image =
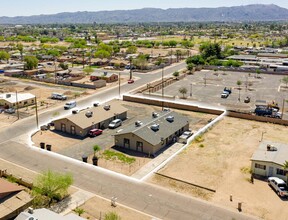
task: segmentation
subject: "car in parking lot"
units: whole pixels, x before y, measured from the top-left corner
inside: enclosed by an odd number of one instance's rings
[[[72,114],[77,114],[81,111],[78,109],[74,109],[73,111],[72,109]]]
[[[91,129],[88,134],[90,137],[94,137],[102,134],[103,130],[99,129]]]
[[[186,144],[189,137],[190,137],[194,134],[190,131],[185,131],[179,138],[179,142],[182,143]]]
[[[225,91],[223,91],[221,95],[221,98],[228,98],[229,94],[229,92]]]
[[[134,83],[134,80],[133,79],[129,79],[128,82],[128,84],[130,84]]]
[[[113,129],[118,127],[122,125],[122,120],[120,119],[116,119],[114,120],[107,126],[111,129]]]
[[[275,191],[279,197],[287,197],[288,195],[288,188],[286,183],[281,179],[277,177],[269,177],[268,180],[268,185],[272,187]]]
[[[4,112],[10,114],[12,114],[16,112],[17,111],[13,108],[7,108],[9,109],[5,109]]]

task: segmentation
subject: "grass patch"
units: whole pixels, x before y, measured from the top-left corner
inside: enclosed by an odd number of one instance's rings
[[[201,135],[199,135],[195,137],[194,142],[199,143],[203,142],[204,140],[203,136]]]
[[[246,174],[251,174],[252,172],[251,168],[249,167],[243,167],[240,169],[241,173]]]
[[[200,148],[204,148],[205,147],[204,144],[200,144],[199,146]]]
[[[127,156],[122,153],[117,152],[109,150],[105,150],[102,155],[103,157],[104,155],[104,159],[109,160],[118,160],[125,163],[130,164],[134,163],[136,160],[135,158],[129,157]]]

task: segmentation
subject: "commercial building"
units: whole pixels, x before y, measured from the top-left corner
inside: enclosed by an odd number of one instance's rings
[[[124,127],[115,134],[114,138],[115,146],[121,147],[132,150],[145,153],[151,155],[155,155],[158,151],[172,143],[176,142],[179,136],[185,131],[189,130],[189,123],[188,118],[182,115],[175,112],[169,111],[163,111],[159,113],[152,112],[151,117],[144,119],[140,121],[136,121],[135,124],[129,125]]]
[[[76,114],[71,114],[70,116],[56,120],[54,122],[55,130],[83,137],[85,137],[91,129],[95,128],[102,129],[108,128],[109,123],[115,119],[119,119],[124,120],[127,118],[127,109],[121,105],[120,101],[115,100],[110,102],[103,106],[93,107],[83,110]]]

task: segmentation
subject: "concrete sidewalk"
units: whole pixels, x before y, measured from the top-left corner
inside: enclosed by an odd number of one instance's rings
[[[154,171],[155,167],[156,168],[164,162],[179,150],[183,147],[183,144],[179,143],[175,143],[152,160],[144,166],[131,176],[132,177],[140,180]]]

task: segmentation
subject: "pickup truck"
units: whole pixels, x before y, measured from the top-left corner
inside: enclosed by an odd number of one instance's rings
[[[226,91],[223,91],[221,95],[221,98],[228,98],[228,97],[230,93]]]
[[[194,134],[190,131],[185,131],[179,138],[178,142],[186,144],[189,137],[190,137]]]
[[[279,197],[287,197],[288,195],[288,188],[285,182],[281,179],[277,177],[269,177],[268,180],[268,185],[272,187],[275,191]]]

